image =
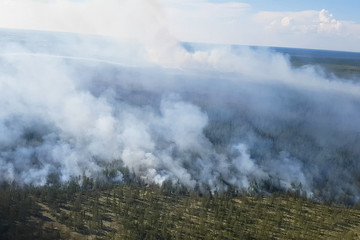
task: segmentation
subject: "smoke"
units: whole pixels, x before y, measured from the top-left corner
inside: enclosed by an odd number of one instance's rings
[[[153,32],[144,35],[133,35],[137,41],[89,35],[35,31],[13,30],[0,30],[0,69],[0,180],[8,182],[15,181],[22,184],[45,185],[50,175],[56,175],[63,183],[78,175],[98,177],[109,164],[120,163],[146,182],[162,184],[165,180],[178,181],[187,186],[222,190],[232,185],[239,189],[254,189],[254,183],[262,183],[265,191],[269,182],[275,187],[287,189],[299,184],[311,194],[326,198],[338,198],[345,194],[356,200],[359,195],[358,186],[360,127],[357,121],[360,117],[360,85],[343,79],[329,78],[312,67],[293,69],[287,56],[269,50],[240,47],[182,45],[155,26]],[[114,178],[117,182],[123,178],[119,172]]]

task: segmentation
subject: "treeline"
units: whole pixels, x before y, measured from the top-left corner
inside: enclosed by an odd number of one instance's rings
[[[353,229],[360,225],[360,214],[358,210],[344,207],[323,205],[309,199],[301,190],[301,186],[293,186],[294,190],[274,193],[266,196],[254,191],[239,191],[229,186],[227,191],[221,192],[201,191],[199,187],[191,190],[178,183],[167,181],[161,186],[147,184],[124,170],[124,181],[118,184],[114,184],[100,179],[94,179],[83,176],[75,178],[64,184],[49,181],[47,185],[41,187],[25,186],[20,187],[15,184],[2,185],[0,196],[0,239],[328,239],[334,237],[352,239],[356,236],[357,232]],[[107,170],[103,173],[111,178],[111,171]]]

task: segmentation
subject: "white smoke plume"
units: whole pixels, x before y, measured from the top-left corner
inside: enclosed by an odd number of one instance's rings
[[[124,37],[137,39],[133,42],[119,38],[122,34],[106,34],[117,38],[64,33],[16,30],[0,30],[0,41],[2,45],[0,51],[0,180],[9,182],[14,181],[24,184],[45,185],[50,174],[57,174],[63,183],[75,176],[83,175],[95,177],[100,175],[105,165],[118,161],[145,181],[159,183],[169,180],[177,181],[189,187],[207,186],[212,190],[222,190],[229,184],[241,189],[250,189],[253,182],[271,181],[281,188],[291,188],[292,183],[301,184],[304,190],[326,197],[351,191],[355,199],[359,196],[356,173],[360,168],[358,162],[360,155],[358,148],[360,127],[356,120],[360,118],[360,88],[358,84],[340,79],[328,79],[313,68],[293,69],[287,56],[267,50],[239,47],[205,47],[201,50],[185,48],[171,36],[161,22],[155,21],[154,27],[143,35],[139,29],[133,34]],[[139,11],[128,1],[121,1],[121,13]],[[130,21],[133,28],[147,26],[144,22],[134,22],[122,16],[124,22]],[[149,16],[161,15],[156,6]],[[97,29],[103,29],[99,23],[89,22]],[[94,9],[98,1],[91,1],[89,9]],[[331,186],[329,192],[321,192],[327,185]],[[65,1],[64,5],[69,4],[84,4]],[[117,6],[109,4],[114,12]]]

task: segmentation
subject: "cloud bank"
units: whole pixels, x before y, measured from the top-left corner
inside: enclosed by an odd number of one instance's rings
[[[275,12],[265,11],[255,12],[249,4],[238,2],[210,3],[202,0],[193,1],[153,0],[149,1],[137,0],[133,1],[125,0],[120,1],[110,0],[105,4],[99,0],[74,1],[70,0],[59,1],[17,0],[0,0],[0,28],[8,28],[42,30],[104,35],[120,38],[135,39],[147,44],[155,44],[160,39],[166,39],[166,45],[173,46],[175,39],[192,42],[289,47],[352,51],[360,51],[358,44],[360,37],[360,23],[338,19],[325,9],[293,12]]]
[[[217,3],[207,3],[204,1],[197,1],[190,3],[174,4],[163,1],[167,15],[169,24],[174,35],[184,41],[208,42],[219,43],[249,45],[273,46],[337,50],[348,51],[360,51],[357,43],[360,38],[360,23],[338,19],[325,9],[290,12],[277,12],[265,11],[255,12],[250,5],[237,2]]]

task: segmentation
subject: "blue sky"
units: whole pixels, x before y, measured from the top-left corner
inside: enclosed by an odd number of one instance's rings
[[[158,38],[167,39],[167,41],[185,41],[224,44],[232,44],[322,49],[360,52],[360,4],[360,0],[264,0],[133,0],[34,0],[0,0],[0,28],[31,29],[106,35],[121,38],[132,38],[143,43],[152,43]]]
[[[339,50],[360,52],[360,15],[358,11],[360,7],[360,1],[354,0],[335,1],[331,0],[324,1],[308,0],[239,0],[228,1],[214,0],[158,0],[164,3],[171,29],[176,36],[182,40],[187,41],[206,42],[249,45],[271,46]]]
[[[251,0],[235,1],[213,0],[208,1],[215,3],[234,2],[241,2],[250,4],[255,11],[293,11],[316,10],[327,9],[339,18],[346,20],[350,20],[360,22],[360,13],[359,15],[360,7],[360,0]]]

